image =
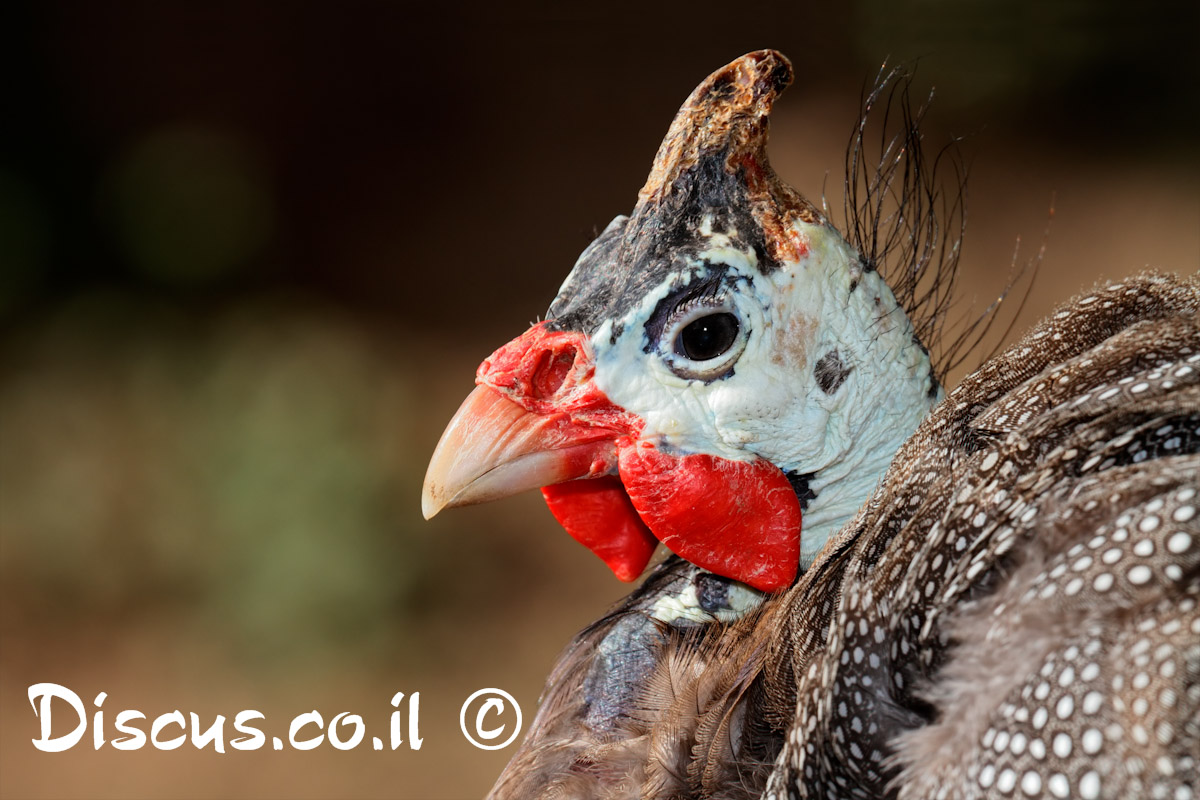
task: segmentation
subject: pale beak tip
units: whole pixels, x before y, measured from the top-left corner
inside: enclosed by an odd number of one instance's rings
[[[427,521],[446,508],[491,501],[541,487],[587,476],[596,464],[616,464],[617,457],[614,439],[607,435],[598,437],[595,429],[584,427],[574,440],[562,432],[560,414],[534,414],[487,385],[479,385],[465,400],[443,433],[430,460],[422,489],[422,513]]]
[[[430,520],[440,512],[447,505],[438,498],[438,494],[432,485],[427,483],[423,488],[421,502],[422,513],[425,520]]]

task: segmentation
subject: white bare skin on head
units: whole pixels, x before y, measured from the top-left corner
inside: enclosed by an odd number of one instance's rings
[[[755,253],[732,246],[730,235],[704,227],[708,247],[690,262],[688,275],[673,274],[615,326],[608,322],[593,335],[597,384],[612,401],[645,420],[644,438],[684,452],[703,453],[734,460],[766,459],[786,472],[815,475],[808,484],[816,494],[803,513],[801,567],[805,569],[828,540],[865,502],[899,447],[943,395],[929,396],[930,357],[914,342],[911,324],[877,271],[863,272],[857,254],[831,227],[797,221],[796,231],[809,248],[801,259],[765,276],[757,270]],[[680,377],[667,366],[673,355],[671,326],[646,354],[646,323],[661,300],[685,282],[713,270],[713,265],[725,265],[723,308],[739,318],[739,343],[729,350],[730,376],[708,381]],[[828,393],[820,386],[814,371],[818,361],[833,351],[848,371],[839,386]],[[614,345],[609,341],[614,328],[622,331]]]

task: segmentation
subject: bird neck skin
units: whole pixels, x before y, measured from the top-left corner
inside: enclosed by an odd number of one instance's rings
[[[750,450],[795,476],[805,476],[800,568],[806,569],[831,536],[837,533],[868,499],[900,447],[944,395],[934,373],[928,352],[916,338],[911,322],[878,271],[865,269],[857,252],[830,226],[800,224],[808,247],[808,258],[775,276],[773,294],[787,301],[775,304],[780,313],[769,320],[777,352],[785,354],[776,365],[788,385],[775,404],[779,418],[760,417]]]

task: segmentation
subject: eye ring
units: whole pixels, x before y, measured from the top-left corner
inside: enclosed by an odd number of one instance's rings
[[[732,305],[728,301],[712,303],[699,303],[679,308],[667,328],[663,340],[667,366],[680,377],[708,382],[732,375],[732,367],[744,349],[749,331]]]

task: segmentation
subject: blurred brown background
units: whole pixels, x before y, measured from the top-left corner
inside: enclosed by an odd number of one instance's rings
[[[36,3],[4,11],[6,73],[0,152],[0,796],[19,797],[468,798],[482,795],[507,757],[471,748],[458,733],[458,705],[475,688],[504,687],[532,714],[543,677],[566,639],[627,589],[555,526],[535,495],[421,521],[417,496],[427,457],[482,358],[543,312],[579,251],[615,214],[628,211],[675,108],[705,74],[751,48],[778,47],[796,62],[799,79],[777,108],[771,148],[778,172],[806,193],[840,207],[843,152],[863,85],[882,61],[920,58],[916,86],[938,88],[928,132],[934,145],[960,134],[972,174],[963,302],[995,292],[1013,261],[1036,253],[1054,205],[1044,265],[1014,334],[1082,287],[1152,265],[1185,273],[1200,269],[1200,190],[1195,3],[1002,0],[861,0],[847,4],[681,4],[670,6],[413,8],[396,3]],[[63,683],[91,703],[104,690],[108,740],[118,710],[197,712],[204,724],[247,708],[265,712],[267,734],[285,734],[290,717],[311,710],[361,713],[372,736],[386,727],[392,693],[421,691],[423,750],[278,752],[93,750],[90,733],[69,753],[41,754],[26,688],[35,682]]]

